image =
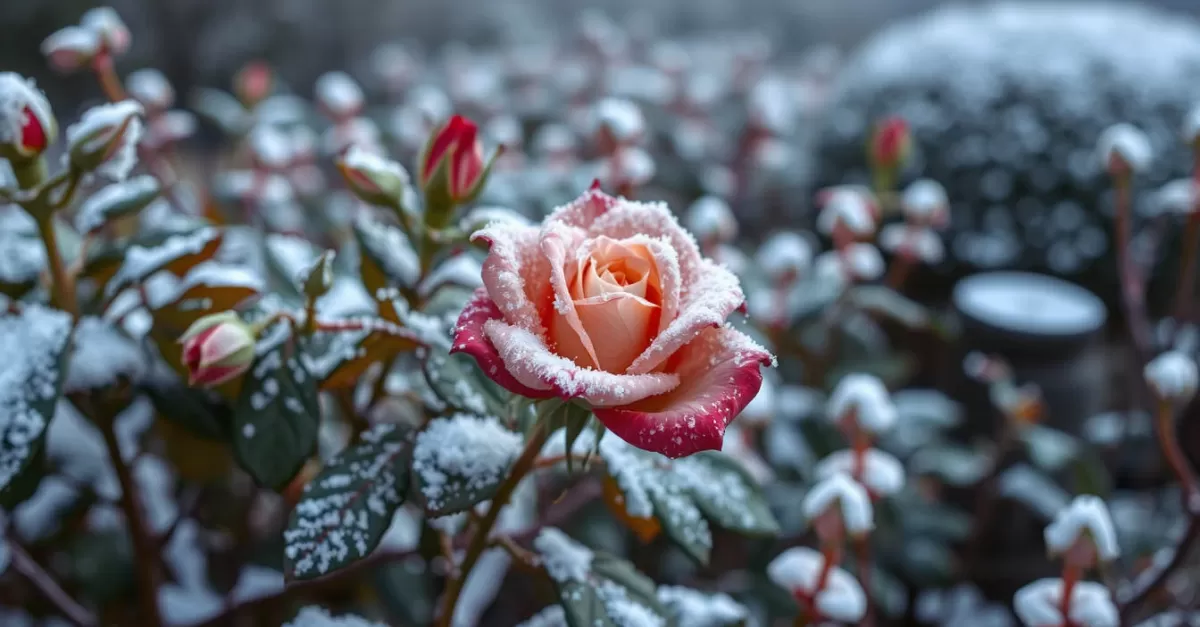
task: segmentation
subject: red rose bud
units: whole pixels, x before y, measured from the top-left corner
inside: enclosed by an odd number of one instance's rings
[[[879,167],[890,168],[896,168],[902,165],[907,158],[911,148],[911,136],[909,126],[904,119],[897,117],[888,117],[879,122],[872,140],[870,148],[872,161]]]
[[[252,61],[243,67],[234,78],[234,90],[238,98],[245,107],[252,108],[270,95],[274,82],[272,69],[265,61]]]
[[[256,334],[252,327],[241,320],[235,312],[228,311],[202,317],[192,324],[178,340],[182,347],[182,360],[188,374],[188,385],[200,387],[212,387],[236,378],[249,369],[255,358]]]
[[[87,66],[99,51],[101,47],[101,41],[97,35],[88,29],[76,26],[71,26],[59,30],[53,33],[42,42],[41,51],[53,69],[64,74],[73,72]]]
[[[15,160],[25,161],[41,154],[57,137],[57,125],[47,100],[31,80],[11,72],[2,72],[0,76],[0,157]]]
[[[496,158],[504,150],[502,145],[490,160],[484,161],[482,144],[478,137],[478,128],[474,122],[462,116],[455,115],[430,138],[426,145],[421,162],[420,176],[427,198],[437,199],[442,198],[451,205],[461,205],[474,199],[479,193]]]

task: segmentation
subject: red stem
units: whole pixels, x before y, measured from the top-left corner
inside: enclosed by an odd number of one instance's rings
[[[1117,174],[1114,183],[1114,189],[1116,196],[1115,236],[1120,278],[1120,286],[1124,311],[1139,363],[1144,364],[1148,362],[1152,344],[1149,334],[1150,327],[1143,301],[1144,284],[1129,251],[1131,236],[1131,177],[1127,174]]]

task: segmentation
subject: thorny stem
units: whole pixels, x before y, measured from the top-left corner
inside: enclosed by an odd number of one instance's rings
[[[1200,490],[1197,485],[1197,480],[1188,463],[1175,435],[1174,412],[1171,404],[1164,400],[1159,402],[1159,406],[1156,418],[1156,429],[1161,447],[1168,463],[1179,480],[1183,491],[1185,510],[1191,512],[1200,501]]]
[[[533,467],[537,457],[549,436],[548,430],[544,424],[539,423],[532,429],[524,450],[514,464],[509,474],[498,488],[486,512],[480,520],[465,554],[457,576],[451,577],[448,581],[437,623],[441,627],[450,627],[457,602],[466,580],[489,542],[489,535],[502,509],[507,503],[520,481]]]
[[[11,533],[7,542],[12,566],[34,585],[49,601],[53,603],[69,622],[79,627],[91,627],[99,624],[94,615],[71,597],[54,579],[27,551],[23,546],[12,538]]]

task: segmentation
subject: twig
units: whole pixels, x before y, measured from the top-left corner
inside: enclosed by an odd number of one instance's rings
[[[1191,551],[1192,547],[1200,537],[1200,515],[1192,514],[1187,527],[1183,535],[1180,539],[1169,562],[1155,573],[1154,577],[1129,595],[1127,600],[1120,605],[1120,614],[1124,622],[1144,602],[1159,589],[1164,586],[1170,577],[1184,562]]]
[[[79,627],[89,627],[98,625],[97,618],[89,611],[72,598],[36,560],[32,557],[22,545],[10,537],[8,543],[12,566],[23,575],[73,624]]]
[[[1149,334],[1150,326],[1144,304],[1144,282],[1130,253],[1132,209],[1131,204],[1131,181],[1128,175],[1117,177],[1114,182],[1116,202],[1115,235],[1122,305],[1139,364],[1143,365],[1149,362],[1152,346],[1152,342]]]

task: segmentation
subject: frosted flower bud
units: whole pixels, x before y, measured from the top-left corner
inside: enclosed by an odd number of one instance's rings
[[[1195,396],[1200,379],[1195,360],[1182,352],[1172,350],[1159,355],[1145,367],[1144,374],[1146,382],[1161,400],[1182,404],[1188,402]]]
[[[337,166],[351,191],[357,196],[368,203],[390,207],[402,204],[405,193],[410,184],[410,177],[400,164],[372,151],[365,150],[357,146],[353,146],[337,162]]]
[[[258,167],[270,170],[281,170],[287,167],[293,159],[292,146],[288,134],[276,126],[267,124],[259,124],[251,132],[249,136],[249,144],[253,154],[253,158]]]
[[[11,72],[1,72],[0,77],[0,157],[15,160],[27,160],[40,154],[57,138],[57,125],[48,101],[32,80]]]
[[[874,245],[863,243],[853,243],[840,250],[827,251],[818,256],[814,263],[814,274],[822,280],[844,285],[852,283],[873,281],[881,277],[885,268],[883,257]]]
[[[806,495],[802,503],[802,511],[807,520],[814,521],[828,513],[836,512],[841,522],[842,529],[851,536],[858,537],[870,532],[874,529],[873,508],[869,496],[864,487],[845,473],[835,473],[819,481]],[[823,531],[818,527],[818,534]]]
[[[384,152],[381,142],[381,133],[374,121],[365,117],[355,117],[337,124],[327,129],[321,140],[323,151],[328,154],[337,155],[356,145],[365,150],[373,150],[377,152]]]
[[[819,590],[815,589],[820,581],[821,573],[826,567],[826,558],[820,553],[808,547],[795,547],[780,553],[768,566],[767,573],[772,582],[788,591],[799,600],[810,603],[824,617],[847,624],[858,624],[866,615],[866,596],[859,582],[847,571],[836,565],[829,566],[824,587]]]
[[[901,204],[906,220],[912,223],[926,225],[938,228],[942,228],[949,224],[949,200],[944,187],[939,183],[931,179],[918,179],[906,187],[902,195]]]
[[[760,246],[755,255],[757,263],[771,280],[778,282],[789,279],[793,280],[805,274],[813,263],[812,247],[809,241],[799,234],[791,231],[782,231],[773,234]]]
[[[607,98],[596,103],[591,111],[591,125],[593,132],[603,135],[607,135],[610,140],[617,143],[629,143],[635,141],[645,133],[645,121],[642,113],[636,104],[629,100],[618,98]]]
[[[818,194],[818,202],[821,208],[817,223],[818,229],[823,233],[829,235],[839,226],[858,236],[867,236],[875,232],[880,214],[880,208],[874,194],[866,187],[855,185],[843,185],[827,188]]]
[[[636,186],[641,186],[653,179],[657,169],[654,159],[647,151],[635,146],[621,146],[612,157],[603,162],[599,178],[608,182],[614,186],[625,184]]]
[[[147,111],[163,111],[171,107],[174,102],[175,96],[174,89],[164,74],[157,69],[147,68],[132,72],[127,78],[126,82],[129,95],[142,104]]]
[[[317,103],[331,118],[338,119],[352,118],[360,112],[364,104],[364,96],[359,84],[345,72],[335,71],[322,75],[316,82],[315,90]]]
[[[127,51],[131,43],[131,36],[129,30],[115,10],[110,7],[96,7],[84,13],[80,21],[80,26],[94,34],[101,44],[101,51],[114,56],[122,55]]]
[[[897,421],[897,411],[888,391],[880,379],[873,375],[860,373],[846,375],[837,383],[827,403],[827,415],[836,422],[842,422],[852,418],[856,426],[871,434],[878,435],[891,429]]]
[[[1120,550],[1114,525],[1106,505],[1101,498],[1091,495],[1082,495],[1075,498],[1069,506],[1058,512],[1054,519],[1044,530],[1044,538],[1049,553],[1054,556],[1070,552],[1085,537],[1090,549],[1102,562],[1111,562],[1120,556]],[[1091,567],[1092,563],[1084,563],[1083,567]]]
[[[1157,211],[1164,213],[1171,213],[1187,215],[1196,210],[1200,196],[1200,191],[1194,178],[1188,177],[1170,181],[1159,188],[1155,194],[1155,202]]]
[[[861,467],[858,467],[855,450],[845,449],[834,452],[818,462],[814,470],[817,479],[825,479],[840,473],[850,476],[863,485],[873,497],[885,497],[897,493],[905,485],[905,470],[900,461],[889,453],[873,448],[863,451]]]
[[[52,69],[61,73],[71,73],[87,66],[95,56],[101,47],[101,41],[95,33],[85,28],[77,26],[69,26],[54,32],[43,41],[40,48]]]
[[[1072,590],[1067,616],[1063,616],[1063,581],[1058,578],[1045,578],[1033,582],[1023,587],[1014,595],[1013,608],[1018,617],[1026,627],[1057,627],[1068,624],[1084,627],[1118,627],[1120,621],[1118,612],[1106,587],[1096,582],[1080,581],[1075,584]]]
[[[253,328],[241,320],[235,312],[228,311],[204,316],[192,324],[178,340],[182,347],[182,360],[188,374],[188,384],[192,386],[207,387],[215,386],[238,377],[250,368],[255,358],[256,335]]]
[[[931,228],[898,223],[885,226],[880,232],[879,243],[883,249],[895,254],[900,253],[909,255],[928,265],[934,265],[939,263],[945,258],[945,248],[941,237]]]
[[[183,140],[193,135],[196,129],[196,118],[191,112],[184,110],[170,110],[162,113],[150,121],[146,140],[146,144],[150,147],[156,148]]]
[[[1101,135],[1098,141],[1098,154],[1103,168],[1114,176],[1122,176],[1147,170],[1152,160],[1153,154],[1149,139],[1144,132],[1132,125],[1125,123],[1120,123],[1108,127]]]
[[[265,61],[252,61],[241,68],[233,79],[234,91],[239,101],[246,107],[252,108],[269,97],[273,88],[274,80],[272,69]]]
[[[137,145],[143,134],[141,118],[143,114],[142,106],[132,99],[119,102],[100,105],[86,111],[81,120],[67,128],[67,137],[70,161],[73,167],[85,172],[95,171],[114,180],[124,180],[137,162]]]
[[[737,236],[738,222],[727,202],[723,199],[715,196],[708,195],[700,198],[693,202],[689,208],[685,219],[687,228],[696,238],[702,242],[726,243],[732,240]]]

